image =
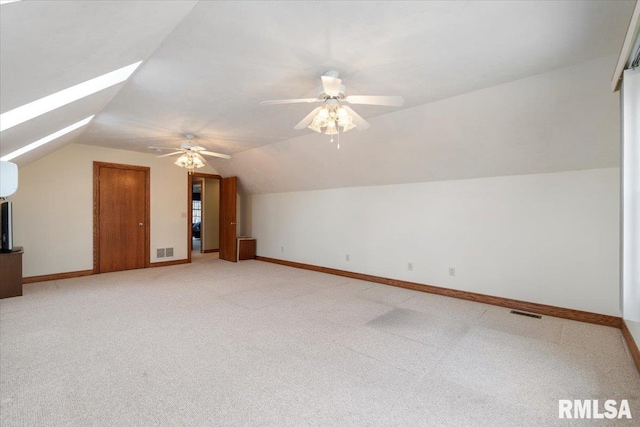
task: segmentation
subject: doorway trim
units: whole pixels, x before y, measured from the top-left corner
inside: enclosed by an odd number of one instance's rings
[[[100,179],[99,173],[101,167],[106,167],[118,169],[133,170],[144,172],[145,176],[145,257],[144,268],[150,267],[150,167],[139,166],[111,163],[94,161],[93,164],[93,274],[100,273],[100,215],[100,193],[99,189]]]
[[[201,178],[208,178],[222,180],[222,176],[215,174],[210,174],[195,172],[188,173],[187,188],[188,198],[187,213],[188,217],[187,226],[188,252],[188,263],[192,263],[192,257],[191,255],[193,247],[192,245],[193,241],[192,233],[193,207],[193,194],[192,196],[193,179],[194,177]]]

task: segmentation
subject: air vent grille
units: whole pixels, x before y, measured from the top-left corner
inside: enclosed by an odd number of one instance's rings
[[[638,48],[636,52],[635,57],[632,62],[631,64],[631,68],[635,70],[640,64],[640,46],[638,46]]]
[[[533,318],[540,319],[542,318],[542,316],[535,314],[523,312],[515,310],[511,310],[510,313]]]

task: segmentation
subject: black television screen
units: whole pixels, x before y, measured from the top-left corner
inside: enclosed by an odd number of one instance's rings
[[[11,202],[3,202],[0,208],[1,217],[0,221],[1,225],[1,247],[2,251],[13,251],[12,212],[12,206]]]

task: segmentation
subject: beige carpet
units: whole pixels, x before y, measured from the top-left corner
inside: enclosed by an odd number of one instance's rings
[[[201,239],[199,238],[192,238],[192,257],[194,253],[198,253],[199,255],[201,248]]]
[[[196,258],[193,264],[116,273],[26,285],[24,297],[0,300],[0,409],[2,426],[245,426],[417,426],[513,426],[632,425],[640,419],[640,377],[624,345],[620,330],[547,317],[540,320],[513,315],[506,309],[255,261],[226,263],[213,254]],[[558,420],[558,399],[628,399],[634,419],[626,422],[607,420],[590,421]]]

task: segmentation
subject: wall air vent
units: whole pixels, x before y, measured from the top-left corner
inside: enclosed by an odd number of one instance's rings
[[[157,254],[156,256],[157,258],[161,258],[165,257],[165,249],[163,248],[159,249],[157,249]]]
[[[635,70],[639,65],[640,67],[640,45],[639,45],[636,52],[635,56],[631,64],[631,68]]]
[[[510,313],[533,318],[539,319],[543,318],[540,315],[529,313],[519,311],[515,310],[511,310]]]

